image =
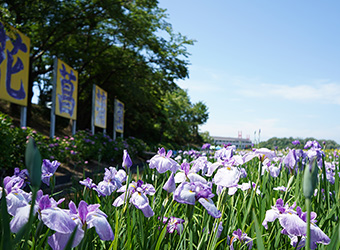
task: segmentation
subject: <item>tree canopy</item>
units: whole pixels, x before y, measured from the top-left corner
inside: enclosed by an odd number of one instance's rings
[[[53,58],[57,57],[79,72],[78,89],[78,110],[77,119],[78,129],[90,128],[91,98],[92,85],[95,84],[108,92],[108,126],[112,125],[113,101],[115,97],[125,104],[125,135],[137,137],[152,142],[163,140],[180,143],[184,142],[183,132],[188,133],[189,142],[199,139],[197,126],[207,121],[208,117],[208,109],[203,102],[192,104],[188,95],[176,85],[176,80],[188,78],[188,67],[189,63],[187,46],[193,45],[195,41],[173,31],[171,24],[167,22],[167,10],[159,8],[157,0],[43,0],[39,1],[29,0],[0,0],[1,21],[13,26],[28,36],[31,40],[30,70],[29,77],[29,99],[33,96],[32,87],[37,86],[40,91],[39,103],[43,106],[51,100],[51,94],[53,63]]]

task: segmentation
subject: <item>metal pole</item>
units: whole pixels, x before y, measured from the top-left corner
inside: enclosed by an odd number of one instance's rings
[[[27,117],[27,107],[25,106],[21,106],[21,120],[20,118],[21,124],[20,122],[21,126],[22,127],[26,127]]]
[[[56,119],[55,112],[56,92],[57,73],[58,61],[56,57],[54,59],[54,66],[53,71],[54,69],[53,76],[53,81],[52,86],[53,84],[52,95],[52,100],[51,111],[50,128],[50,138],[54,138],[55,132],[55,123]]]
[[[95,91],[96,87],[94,83],[93,85],[92,92],[92,107],[91,122],[91,131],[94,136],[95,133]]]

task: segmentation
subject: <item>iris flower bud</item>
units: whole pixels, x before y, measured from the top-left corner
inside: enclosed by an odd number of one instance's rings
[[[25,164],[29,172],[30,180],[32,187],[38,189],[40,188],[41,180],[41,176],[42,172],[41,168],[42,164],[41,155],[33,138],[31,137],[30,137],[26,148],[25,155]]]
[[[311,162],[310,163],[308,167],[307,165],[304,172],[303,185],[303,191],[305,198],[310,198],[313,196],[314,192],[318,179],[317,180],[318,172],[319,168],[318,168],[316,159],[315,159]]]

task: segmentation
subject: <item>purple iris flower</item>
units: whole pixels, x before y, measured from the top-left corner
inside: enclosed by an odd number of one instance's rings
[[[211,144],[207,143],[206,143],[202,145],[201,150],[209,150],[211,146]]]
[[[79,202],[78,209],[72,200],[69,204],[69,217],[74,221],[75,225],[70,227],[70,233],[65,233],[57,232],[48,238],[48,243],[52,248],[53,250],[60,249],[64,249],[76,225],[78,226],[75,237],[73,242],[72,247],[76,247],[80,243],[84,236],[84,231],[86,228],[90,228],[94,227],[100,239],[105,241],[114,239],[114,235],[111,227],[107,220],[107,215],[99,209],[100,204],[89,205],[83,200]]]
[[[168,217],[163,217],[163,222],[164,224],[167,223],[167,232],[170,233],[174,233],[175,229],[176,230],[178,235],[180,235],[183,230],[183,225],[185,221],[186,220],[174,217],[172,217],[166,218]],[[157,219],[161,219],[160,217]]]
[[[173,195],[173,199],[178,202],[191,205],[195,205],[196,201],[202,204],[209,214],[215,218],[221,217],[221,213],[214,204],[211,198],[214,197],[211,187],[211,183],[193,182],[183,182],[175,190]]]
[[[94,183],[92,182],[94,181],[90,178],[88,177],[82,181],[79,181],[80,184],[85,186],[90,189],[95,188],[98,186]]]
[[[222,221],[218,224],[218,225],[216,234],[216,238],[219,238],[223,230]],[[217,224],[215,224],[213,231],[214,233],[216,230],[216,226]],[[205,228],[203,228],[203,233],[205,230]],[[208,234],[210,234],[210,231],[208,231]]]
[[[25,187],[26,182],[29,182],[29,174],[27,169],[20,170],[19,168],[15,168],[14,171],[14,176],[21,177],[19,178],[24,179],[25,183],[24,181],[23,187]]]
[[[143,213],[145,217],[150,217],[154,215],[154,213],[150,205],[149,206],[149,201],[146,195],[154,195],[155,193],[155,188],[150,184],[144,184],[142,180],[138,180],[136,184],[134,181],[130,183],[128,189],[125,184],[124,186],[117,190],[117,192],[123,192],[123,194],[116,198],[112,205],[116,207],[123,205],[125,200],[125,196],[127,196],[126,199],[129,199],[129,202],[133,204],[136,208],[142,210]],[[126,195],[126,192],[128,192],[127,195]]]
[[[125,170],[129,169],[132,165],[132,161],[127,151],[127,150],[124,149],[123,154],[123,160],[122,165]]]
[[[300,246],[305,244],[302,240],[298,243],[296,243],[296,237],[306,237],[306,233],[307,225],[306,223],[307,213],[303,212],[299,206],[294,211],[295,205],[289,207],[287,203],[285,206],[282,199],[278,199],[275,206],[271,206],[273,208],[267,211],[266,212],[265,218],[262,224],[267,230],[268,228],[267,222],[272,222],[278,219],[280,224],[283,228],[282,233],[287,235],[290,237],[292,246],[297,244]],[[311,229],[311,248],[314,249],[317,247],[316,243],[319,243],[327,245],[330,243],[330,239],[316,224],[316,213],[311,211]]]
[[[49,186],[50,182],[50,179],[54,174],[57,169],[60,165],[60,163],[59,162],[55,160],[56,161],[51,162],[47,159],[45,159],[43,160],[42,169],[42,174],[41,178],[42,182]]]
[[[114,168],[113,167],[109,167],[109,169],[105,168],[105,171],[104,180],[98,183],[97,187],[93,188],[98,192],[99,196],[107,196],[111,194],[114,191],[122,187],[122,183],[126,181],[127,175],[126,177],[126,173],[123,169],[118,171]]]
[[[253,240],[248,236],[247,235],[246,233],[242,233],[241,229],[237,229],[237,230],[233,232],[232,237],[230,240],[230,249],[233,250],[234,250],[233,243],[238,240],[239,241],[240,241],[242,245],[243,243],[247,244],[248,248],[248,249],[252,249],[253,244]]]
[[[156,168],[159,173],[164,173],[169,170],[174,173],[176,173],[177,169],[179,168],[179,164],[174,160],[170,158],[172,154],[172,152],[170,149],[167,154],[164,148],[162,148],[158,150],[158,154],[152,157],[150,160],[149,166],[151,169]]]
[[[293,143],[291,144],[296,145],[300,145],[300,141],[299,140],[295,140],[291,142]]]

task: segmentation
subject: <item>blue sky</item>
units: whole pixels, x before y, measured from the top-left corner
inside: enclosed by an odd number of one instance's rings
[[[253,140],[255,131],[261,130],[261,141],[274,137],[313,137],[317,139],[331,139],[340,144],[340,1],[291,0],[279,1],[259,0],[255,1],[217,0],[210,1],[196,0],[159,0],[159,7],[167,9],[168,19],[174,31],[197,41],[195,45],[187,47],[190,54],[189,78],[176,83],[181,87],[187,90],[192,102],[202,101],[209,107],[209,121],[200,127],[200,131],[208,131],[213,136],[237,137],[240,130],[244,138],[248,136]]]

